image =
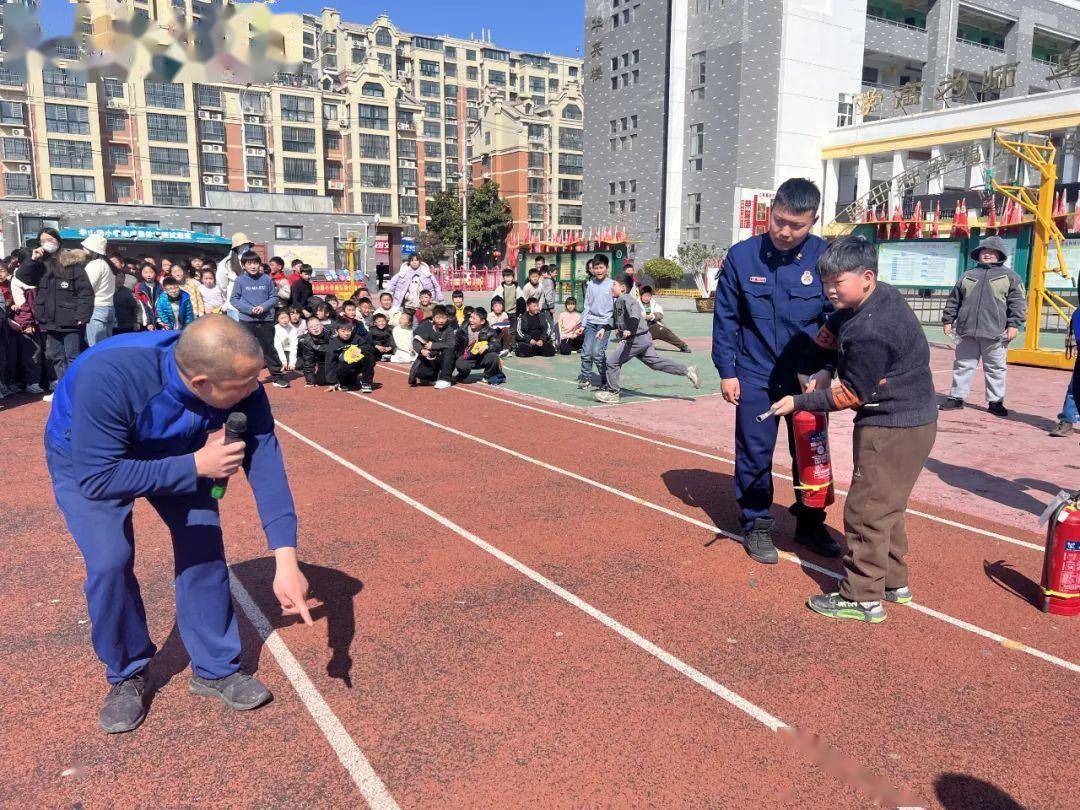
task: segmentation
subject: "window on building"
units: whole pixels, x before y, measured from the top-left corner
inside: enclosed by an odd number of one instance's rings
[[[364,104],[359,104],[359,125],[364,128],[387,130],[389,129],[389,112],[387,107],[378,105]]]
[[[417,155],[416,142],[415,140],[409,140],[399,139],[397,145],[397,153],[399,158],[416,159]]]
[[[351,51],[351,59],[353,64],[356,65],[362,64],[366,58],[366,49],[362,47],[353,47]]]
[[[110,77],[106,77],[101,80],[103,94],[105,98],[116,98],[121,99],[125,98],[125,85],[123,81],[119,79]]]
[[[582,221],[581,217],[582,207],[578,205],[566,205],[560,204],[558,208],[559,212],[559,225],[567,225],[580,226]]]
[[[455,84],[448,84],[444,86],[444,99],[446,100],[449,108],[450,102],[457,100],[459,93],[459,87]]]
[[[506,73],[503,71],[489,70],[487,73],[488,83],[497,87],[504,87],[506,84]]]
[[[284,121],[313,123],[315,119],[315,99],[310,97],[304,97],[288,95],[281,95],[281,116]]]
[[[47,132],[54,133],[84,135],[90,135],[89,108],[68,105],[52,104],[46,103],[46,126]]]
[[[431,78],[440,76],[440,67],[438,62],[427,60],[420,60],[420,75]]]
[[[424,154],[425,158],[438,158],[442,156],[442,143],[435,141],[428,141],[424,143]]]
[[[191,230],[194,232],[218,236],[222,236],[222,223],[198,222],[191,222]]]
[[[441,103],[437,102],[424,102],[425,116],[429,118],[440,118],[442,113],[442,108]]]
[[[388,136],[377,135],[362,133],[360,136],[360,156],[363,158],[385,160],[389,160],[390,156],[390,140]]]
[[[152,180],[151,184],[154,203],[158,205],[177,206],[187,207],[191,205],[191,183],[174,181]]]
[[[151,172],[157,174],[186,177],[189,173],[189,157],[186,149],[159,147],[149,147]]]
[[[392,36],[388,28],[380,27],[375,31],[375,41],[377,46],[389,47],[393,45]]]
[[[246,157],[246,170],[248,174],[264,177],[268,174],[268,162],[266,157],[260,156],[252,156],[250,155]]]
[[[382,217],[390,217],[392,210],[392,198],[390,194],[384,193],[361,192],[361,203],[362,213],[367,214],[378,214]]]
[[[383,86],[380,84],[372,82],[365,82],[362,87],[362,95],[371,98],[385,98],[385,92]]]
[[[699,226],[701,222],[702,209],[701,204],[702,193],[691,193],[687,195],[687,226]]]
[[[59,201],[76,202],[92,202],[96,201],[94,178],[90,177],[52,174],[51,178],[52,198]],[[5,175],[5,182],[9,176]]]
[[[225,126],[223,120],[211,120],[199,119],[198,126],[201,139],[206,142],[225,143]]]
[[[300,127],[282,126],[282,147],[284,151],[298,153],[316,153],[316,133],[314,129]]]
[[[275,225],[275,239],[279,241],[299,241],[303,239],[303,227],[292,225]]]
[[[614,195],[616,192],[616,183],[612,181],[613,182],[609,182],[609,195]]]
[[[325,166],[325,176],[327,180],[341,181],[343,174],[342,165],[337,162],[327,162]]]
[[[329,150],[340,150],[342,145],[342,139],[340,133],[333,132],[324,133],[324,149]]]
[[[222,93],[220,87],[198,84],[196,90],[198,107],[209,107],[219,109],[222,107]]]
[[[144,90],[147,104],[151,106],[163,107],[173,109],[185,109],[185,93],[183,84],[173,83],[156,82],[149,80],[144,80]]]
[[[5,197],[29,197],[33,196],[32,183],[32,175],[29,173],[21,173],[9,172],[4,174],[3,178],[5,193]]]
[[[582,193],[583,181],[578,179],[560,179],[559,184],[559,198],[569,200],[582,200]]]
[[[340,109],[338,104],[334,103],[329,103],[323,102],[323,119],[326,121],[338,121],[340,114]]]
[[[180,116],[152,113],[146,113],[146,119],[149,139],[153,141],[183,143],[187,141],[186,117]],[[200,120],[200,124],[210,122]]]
[[[703,163],[704,141],[704,124],[694,124],[690,126],[689,135],[689,168],[693,171],[701,171]]]
[[[528,168],[539,169],[543,169],[545,165],[545,154],[541,151],[530,151],[528,154]]]
[[[3,160],[28,161],[31,159],[30,150],[30,140],[26,138],[14,137],[3,137]]]
[[[391,167],[388,165],[378,164],[362,163],[360,167],[361,186],[366,187],[388,188],[391,184]]]
[[[204,173],[215,174],[228,174],[228,169],[227,158],[224,152],[206,152],[202,154],[202,167]]]
[[[266,135],[266,126],[259,124],[244,124],[244,134],[245,142],[249,144],[265,146],[267,142]]]
[[[415,188],[418,184],[418,171],[414,168],[401,168],[398,173],[399,179],[399,184],[409,187]]]
[[[319,196],[320,193],[315,189],[307,188],[301,188],[285,187],[284,193],[291,196],[312,197]]]
[[[81,99],[87,99],[87,85],[86,74],[82,72],[58,67],[45,67],[42,72],[44,87],[44,96],[51,97]]]
[[[442,170],[440,164],[435,162],[425,162],[425,178],[440,178],[442,175]]]
[[[559,149],[583,150],[583,130],[576,128],[559,127]]]
[[[423,134],[425,138],[441,138],[441,124],[437,121],[426,121],[425,119],[423,126]]]
[[[22,103],[7,101],[0,101],[0,124],[19,125],[25,124],[25,108]]]
[[[390,54],[380,53],[376,55],[381,69],[388,73],[392,72],[392,58]]]
[[[701,51],[691,55],[689,76],[691,89],[690,92],[691,98],[700,100],[704,98],[704,89],[706,78],[706,51]]]
[[[420,96],[424,98],[438,98],[440,95],[440,86],[438,82],[426,80],[420,80]]]
[[[582,121],[582,111],[580,107],[573,104],[565,106],[562,113],[562,117],[567,120],[578,121]]]
[[[571,153],[559,153],[559,174],[583,176],[583,155]]]
[[[48,146],[50,166],[57,168],[92,169],[93,165],[91,146],[89,142],[48,139]]]
[[[115,200],[121,200],[130,199],[134,194],[134,184],[132,178],[113,177],[110,184],[111,186],[112,195]]]
[[[285,182],[306,183],[315,183],[317,180],[316,160],[312,159],[307,159],[286,157],[283,159],[284,175]]]

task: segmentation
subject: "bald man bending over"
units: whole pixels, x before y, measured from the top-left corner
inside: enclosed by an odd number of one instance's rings
[[[217,502],[210,494],[213,479],[227,478],[243,466],[253,490],[263,528],[277,563],[273,589],[285,615],[298,614],[310,625],[308,584],[296,561],[297,519],[268,400],[257,378],[264,364],[262,349],[246,328],[224,316],[211,314],[179,332],[159,331],[116,336],[81,354],[56,389],[45,434],[46,456],[55,496],[87,567],[85,587],[95,652],[105,665],[110,689],[99,714],[100,726],[109,734],[133,730],[144,720],[147,708],[143,672],[156,651],[148,632],[145,611],[134,569],[133,502],[145,497],[169,528],[173,541],[177,627],[192,664],[191,693],[220,698],[230,709],[254,709],[270,700],[270,691],[253,676],[240,672],[241,645],[231,597]],[[246,441],[226,445],[220,431],[230,411],[244,412],[249,420]]]

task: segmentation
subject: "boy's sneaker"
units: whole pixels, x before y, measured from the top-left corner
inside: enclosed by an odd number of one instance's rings
[[[500,374],[493,375],[489,378],[485,378],[484,382],[491,386],[497,386],[501,385],[505,383],[507,378],[504,374],[498,373]]]
[[[698,370],[696,366],[687,367],[686,375],[695,389],[699,389],[702,387]]]
[[[189,681],[189,690],[191,694],[220,698],[230,709],[241,711],[254,709],[268,702],[273,695],[256,677],[240,672],[236,672],[224,678],[218,679],[208,679],[193,674]]]
[[[777,564],[779,560],[778,553],[772,541],[771,536],[774,523],[773,518],[758,518],[751,529],[745,533],[743,542],[744,548],[750,557],[761,564]]]
[[[1049,432],[1049,436],[1059,438],[1069,436],[1074,430],[1074,424],[1066,420],[1060,420],[1054,428]]]
[[[692,353],[692,349],[688,346],[685,345],[678,350],[682,353]]]
[[[1007,417],[1009,413],[1005,406],[1003,400],[989,402],[988,406],[988,410],[990,414],[1001,417]]]
[[[360,386],[361,393],[373,393],[374,389],[372,384],[368,383],[362,383]]]
[[[44,389],[39,384],[35,383],[26,386],[25,392],[29,394],[39,395],[45,393]]]
[[[450,388],[452,384],[450,380],[440,379],[434,384],[434,389],[441,390]]]
[[[590,379],[583,378],[579,378],[577,385],[578,389],[587,391],[589,390],[593,390],[594,386]]]
[[[127,732],[135,729],[144,721],[147,711],[145,696],[147,689],[144,679],[140,673],[125,680],[112,685],[99,712],[99,724],[103,731],[110,734]]]
[[[53,400],[53,393],[50,393],[45,395],[42,399],[43,402],[51,403]]]
[[[287,380],[281,379],[275,379],[272,383],[273,386],[277,388],[290,388],[290,384]]]
[[[963,409],[964,405],[964,402],[962,398],[947,397],[943,402],[939,404],[938,408],[943,411]]]
[[[608,390],[599,390],[595,395],[596,400],[606,404],[618,404],[620,401],[620,396],[619,392]]]
[[[831,618],[856,620],[871,623],[879,623],[885,621],[886,615],[884,608],[879,601],[863,602],[858,602],[847,600],[838,592],[811,596],[807,603],[810,608],[820,614]]]
[[[886,588],[884,592],[884,597],[885,601],[901,604],[907,604],[911,602],[913,598],[912,591],[906,586],[901,588],[891,589]]]
[[[504,349],[499,352],[499,356],[502,357],[506,357],[510,355],[511,353],[509,349]]]

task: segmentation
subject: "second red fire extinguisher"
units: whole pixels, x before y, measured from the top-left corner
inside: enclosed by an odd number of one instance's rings
[[[800,502],[807,508],[821,509],[833,503],[835,497],[832,479],[831,460],[828,437],[828,415],[820,412],[798,411],[793,416],[793,428],[795,443],[795,459],[800,481],[797,487]]]

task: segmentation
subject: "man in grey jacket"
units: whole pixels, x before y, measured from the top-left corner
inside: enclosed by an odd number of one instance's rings
[[[1027,296],[1021,280],[1016,272],[1005,266],[1008,256],[1005,242],[999,237],[993,236],[983,240],[970,255],[977,265],[964,273],[951,292],[942,315],[945,335],[955,335],[959,338],[955,351],[952,386],[949,397],[939,406],[941,410],[962,409],[980,359],[983,364],[989,412],[1000,417],[1009,415],[1004,403],[1006,388],[1006,356],[1008,343],[1016,337],[1026,318]]]
[[[655,351],[649,329],[649,324],[642,310],[639,300],[632,295],[634,284],[632,276],[625,275],[612,283],[613,313],[613,334],[624,339],[607,357],[607,377],[608,389],[597,392],[596,399],[607,404],[617,404],[620,400],[619,382],[622,366],[637,356],[650,369],[674,375],[687,377],[695,388],[700,388],[700,379],[696,366],[687,366],[664,357]]]

